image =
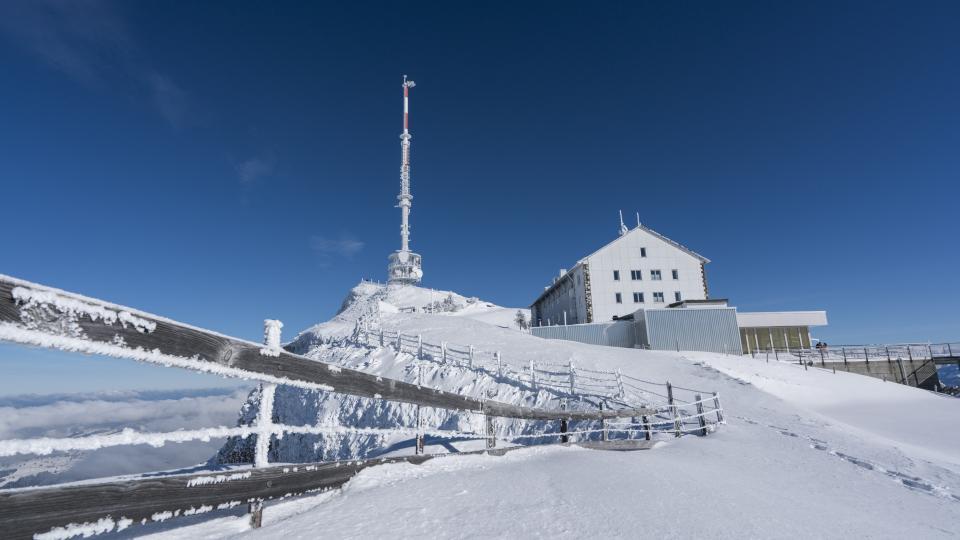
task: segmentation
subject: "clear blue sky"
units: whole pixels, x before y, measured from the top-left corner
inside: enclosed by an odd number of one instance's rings
[[[424,255],[425,285],[475,295],[507,306],[528,305],[556,271],[614,237],[618,209],[709,257],[708,278],[712,295],[730,298],[741,310],[827,309],[831,324],[816,335],[833,343],[960,339],[958,222],[960,161],[960,3],[818,2],[441,3],[64,2],[41,0],[0,4],[0,178],[5,226],[0,272],[129,305],[239,336],[260,339],[264,317],[283,319],[286,337],[333,314],[349,288],[363,277],[384,278],[387,254],[398,246],[398,187],[401,73],[413,77],[413,247]],[[179,384],[183,377],[118,361],[81,359],[0,346],[0,367],[19,376],[0,391],[44,391],[39,364],[48,363],[65,386],[81,380],[104,387]]]

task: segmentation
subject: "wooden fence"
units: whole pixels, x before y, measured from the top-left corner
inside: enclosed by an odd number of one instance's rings
[[[118,435],[0,441],[0,456],[91,449],[124,444],[158,444],[216,437],[256,435],[257,439],[255,466],[186,475],[174,475],[0,491],[0,530],[3,538],[28,538],[47,533],[59,538],[123,530],[128,526],[250,504],[252,524],[259,525],[263,501],[340,486],[361,469],[385,462],[404,461],[420,464],[432,455],[326,463],[268,465],[266,442],[285,433],[398,433],[396,429],[351,428],[344,426],[290,426],[272,423],[272,395],[276,384],[480,414],[485,417],[486,433],[430,432],[419,425],[413,431],[420,446],[425,432],[440,437],[468,437],[486,440],[487,452],[499,455],[514,448],[497,448],[492,419],[503,418],[558,422],[561,430],[536,436],[556,436],[565,443],[570,435],[598,433],[606,440],[608,431],[640,432],[649,440],[652,433],[666,431],[677,436],[690,432],[706,435],[710,416],[723,420],[717,395],[685,403],[696,408],[697,414],[685,412],[673,399],[664,407],[637,406],[591,410],[552,410],[526,407],[446,392],[313,360],[283,350],[279,344],[279,323],[267,320],[264,345],[234,338],[114,304],[0,275],[0,341],[137,360],[167,366],[254,380],[265,384],[257,425],[164,433],[142,433],[125,430]],[[575,420],[600,422],[600,429],[568,433],[567,422]],[[625,424],[607,423],[615,418],[641,418]],[[704,412],[703,403],[714,403],[714,410]],[[696,421],[694,430],[686,428],[685,421]],[[660,428],[664,421],[673,423],[669,430]]]

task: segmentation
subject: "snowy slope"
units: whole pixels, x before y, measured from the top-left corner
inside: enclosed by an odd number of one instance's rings
[[[960,400],[853,374],[825,372],[747,358],[703,353],[652,352],[545,340],[454,313],[401,313],[399,308],[434,303],[438,293],[417,289],[395,291],[363,284],[336,318],[302,333],[291,345],[310,356],[412,381],[420,370],[408,355],[395,355],[390,348],[364,347],[350,341],[358,319],[438,341],[471,344],[484,351],[499,350],[508,363],[574,361],[578,367],[613,369],[641,378],[718,391],[723,397],[728,424],[706,438],[666,439],[656,450],[623,454],[560,448],[531,448],[498,458],[466,456],[447,458],[420,466],[390,465],[365,471],[341,492],[274,505],[265,512],[265,529],[249,533],[254,538],[309,538],[319,529],[333,537],[460,537],[587,536],[634,537],[641,533],[677,537],[889,537],[956,538],[960,517],[960,440],[956,429]],[[410,422],[408,406],[292,391],[277,401],[288,420],[384,425]],[[485,394],[506,401],[555,405],[553,398],[451,366],[426,367],[423,383],[472,395]],[[381,443],[398,444],[402,441],[343,441],[318,449],[315,441],[285,441],[278,446],[278,460],[365,454]],[[240,516],[169,534],[173,537],[228,537],[246,528]],[[431,428],[477,430],[470,416],[438,412],[428,418]],[[453,297],[460,310],[468,306],[467,298]]]

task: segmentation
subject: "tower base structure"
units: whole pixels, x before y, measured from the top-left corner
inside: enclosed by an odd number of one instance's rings
[[[423,274],[421,267],[421,256],[411,251],[403,250],[399,250],[389,254],[388,277],[388,283],[393,284],[417,284],[421,281]]]

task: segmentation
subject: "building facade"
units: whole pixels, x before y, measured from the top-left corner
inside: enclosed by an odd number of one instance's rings
[[[633,313],[639,309],[664,307],[677,301],[705,299],[709,296],[704,267],[709,260],[693,251],[639,223],[635,228],[629,230],[621,224],[620,237],[580,260],[571,270],[564,269],[531,305],[533,326],[541,326],[605,322]]]

